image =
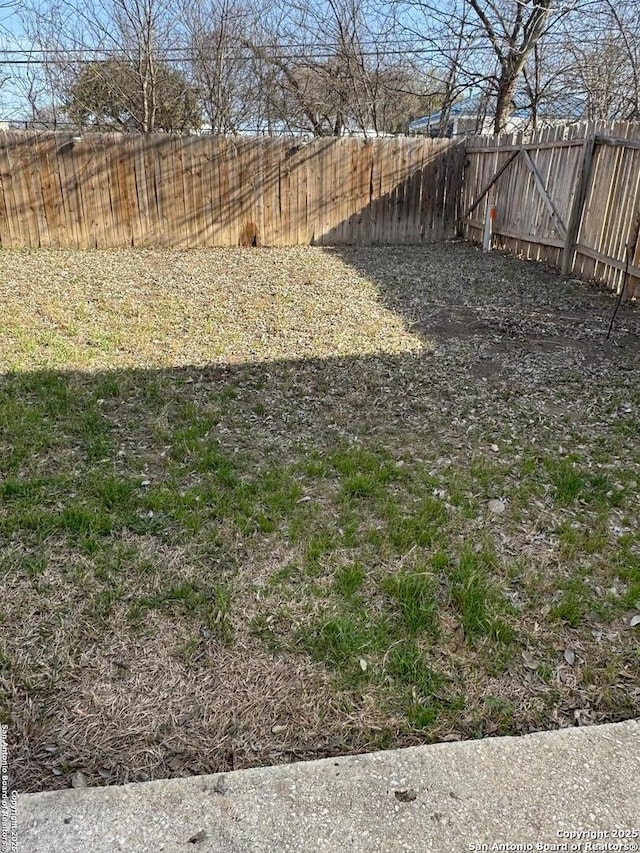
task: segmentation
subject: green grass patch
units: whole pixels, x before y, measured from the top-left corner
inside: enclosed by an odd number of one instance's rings
[[[438,611],[439,607],[438,588],[432,577],[425,572],[404,572],[396,574],[391,574],[384,578],[381,585],[383,591],[392,602],[404,627],[411,637],[420,634],[435,638],[438,633]]]
[[[408,514],[405,509],[396,505],[390,505],[387,517],[387,537],[391,545],[397,552],[405,553],[415,546],[424,547],[431,546],[439,537],[447,521],[447,512],[442,503],[436,499],[428,495],[421,498]]]
[[[338,569],[335,574],[333,587],[336,593],[343,598],[349,600],[360,590],[364,582],[365,576],[365,570],[359,563],[353,563]]]
[[[506,628],[494,620],[493,615],[496,610],[504,608],[504,604],[491,579],[491,570],[493,566],[493,557],[485,551],[477,553],[470,550],[464,550],[460,555],[458,560],[450,565],[448,571],[448,582],[451,599],[457,610],[466,636],[470,638],[480,636],[493,635],[497,640],[501,635],[507,638]]]
[[[577,628],[582,622],[588,612],[602,613],[604,602],[596,598],[592,588],[587,579],[577,576],[560,583],[560,593],[550,612],[550,619],[564,622],[573,628]]]
[[[571,506],[578,501],[582,501],[586,503],[614,507],[620,506],[623,502],[623,491],[618,489],[607,474],[583,468],[568,459],[558,461],[545,457],[544,465],[551,478],[551,483],[554,490],[554,499],[559,506]]]
[[[325,615],[304,628],[298,634],[298,641],[301,647],[315,660],[323,663],[339,672],[344,676],[360,679],[365,675],[360,666],[360,659],[370,655],[374,655],[387,648],[389,641],[389,627],[382,621],[373,621],[364,610],[357,613]]]
[[[432,727],[447,710],[460,706],[459,700],[453,699],[448,695],[447,681],[443,675],[429,666],[422,650],[413,641],[406,641],[394,646],[389,655],[387,671],[392,680],[392,691],[401,698],[408,721],[414,726],[421,729]]]

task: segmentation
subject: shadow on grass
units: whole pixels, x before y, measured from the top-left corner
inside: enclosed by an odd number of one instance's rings
[[[612,338],[607,342],[606,335],[616,299],[615,295],[593,284],[564,279],[554,270],[541,264],[495,253],[486,254],[468,241],[411,247],[392,246],[383,248],[339,247],[324,250],[338,256],[345,264],[376,284],[386,307],[401,317],[412,332],[439,343],[450,341],[476,341],[477,355],[489,358],[497,355],[496,365],[508,355],[519,360],[528,355],[549,354],[561,364],[577,359],[588,364],[619,362],[626,370],[628,358],[632,360],[640,342],[640,315],[635,303],[626,303],[618,315]]]
[[[576,373],[561,390],[581,412],[582,449],[559,466],[556,458],[569,428],[561,408],[541,420],[535,391],[544,392],[545,361],[536,387],[527,356],[511,366],[509,395],[474,373],[466,347],[420,353],[172,369],[7,374],[0,379],[1,515],[3,586],[0,674],[3,686],[2,719],[10,724],[13,783],[22,790],[68,785],[72,772],[82,771],[93,784],[170,776],[441,739],[522,732],[569,722],[577,705],[591,722],[637,715],[637,703],[623,685],[636,653],[633,635],[618,628],[640,590],[640,564],[632,531],[621,546],[607,522],[634,510],[638,455],[619,460],[623,431],[600,444],[602,417],[590,404],[610,394],[610,377],[595,383]],[[571,542],[571,560],[561,564],[558,522],[593,527],[596,518],[604,531],[597,558],[580,539]],[[557,477],[571,466],[573,482],[592,483],[586,474],[595,447],[608,464],[595,488],[567,490]],[[590,666],[588,679],[565,665],[558,649],[570,643]],[[606,656],[594,637],[592,614],[610,627]],[[592,585],[569,580],[589,552]],[[596,592],[614,583],[624,588],[614,601]],[[496,515],[488,506],[500,497],[506,509]],[[619,377],[618,393],[627,393],[629,376]],[[393,297],[396,309],[406,284]]]

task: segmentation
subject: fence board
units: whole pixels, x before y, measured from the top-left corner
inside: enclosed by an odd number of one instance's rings
[[[12,171],[13,183],[16,204],[22,211],[22,224],[25,230],[28,245],[39,246],[39,237],[35,226],[32,219],[32,212],[29,203],[26,181],[26,174],[28,174],[29,164],[24,162],[23,158],[24,146],[17,145],[13,150],[10,159],[10,167]]]

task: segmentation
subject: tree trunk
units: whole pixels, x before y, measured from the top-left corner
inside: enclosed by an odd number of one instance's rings
[[[507,122],[511,114],[511,104],[515,89],[519,72],[508,69],[504,69],[499,81],[494,126],[494,134],[504,133]]]

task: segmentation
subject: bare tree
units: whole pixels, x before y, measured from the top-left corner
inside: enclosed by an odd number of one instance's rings
[[[175,41],[176,10],[166,0],[103,0],[98,8],[89,0],[31,0],[31,6],[24,6],[23,15],[26,27],[45,51],[52,51],[57,70],[57,97],[62,100],[78,76],[78,69],[86,62],[92,62],[97,70],[103,61],[106,74],[112,67],[105,60],[114,58],[132,70],[127,79],[127,86],[134,85],[138,95],[133,101],[139,106],[135,124],[145,133],[155,130],[159,103],[159,67]],[[111,74],[108,85],[118,85]],[[128,96],[129,92],[122,91],[122,97]],[[48,33],[43,39],[41,32]]]
[[[518,80],[524,69],[528,58],[544,32],[547,25],[552,5],[552,0],[515,0],[511,3],[506,3],[502,0],[468,0],[470,7],[477,17],[480,26],[487,38],[496,57],[499,69],[496,78],[495,132],[499,133],[503,130],[509,117]]]
[[[252,52],[247,48],[254,12],[241,4],[240,0],[184,0],[182,8],[189,55],[188,63],[193,82],[198,91],[205,115],[213,133],[235,133],[255,124],[256,100]]]
[[[585,5],[580,15],[569,20],[564,32],[565,55],[570,58],[570,64],[564,69],[563,82],[565,89],[573,92],[583,105],[584,117],[590,119],[640,120],[640,7],[635,0],[602,0],[595,5]]]
[[[255,57],[254,69],[260,94],[261,111],[270,129],[279,128],[294,132],[307,132],[319,136],[358,133],[365,136],[405,130],[409,116],[432,106],[433,77],[415,68],[409,59],[388,50],[388,43],[396,38],[393,6],[369,8],[363,0],[320,0],[316,3],[273,7],[270,13],[261,17],[246,45]]]
[[[66,123],[67,117],[64,112],[63,102],[69,76],[74,66],[65,51],[65,42],[58,25],[59,19],[56,9],[52,7],[53,14],[51,18],[42,17],[26,5],[21,8],[21,19],[24,30],[23,41],[30,41],[32,47],[21,54],[20,59],[27,64],[19,66],[13,80],[13,90],[25,100],[29,123],[36,128],[55,129],[61,124]]]
[[[568,0],[562,5],[552,4],[552,0],[405,0],[414,39],[418,39],[424,28],[424,44],[440,55],[444,64],[448,66],[447,79],[449,94],[447,100],[450,104],[462,89],[490,97],[494,105],[494,131],[498,133],[504,130],[513,109],[515,96],[529,61],[543,36],[557,27],[559,23],[575,6],[578,0]]]

